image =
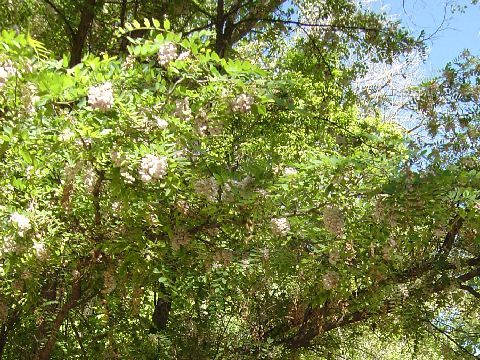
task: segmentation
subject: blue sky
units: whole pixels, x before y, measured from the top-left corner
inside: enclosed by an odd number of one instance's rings
[[[466,48],[470,49],[473,55],[480,55],[480,4],[475,6],[471,5],[467,7],[465,13],[457,12],[451,13],[451,5],[454,1],[436,0],[385,0],[377,2],[389,7],[388,13],[399,15],[404,25],[411,30],[414,34],[418,34],[421,29],[425,30],[427,36],[433,34],[441,26],[443,29],[437,32],[427,43],[430,49],[430,55],[427,62],[424,66],[426,75],[434,75],[434,73],[444,67],[446,63],[453,60]],[[459,0],[458,3],[466,5],[469,4],[469,0]],[[445,21],[442,26],[444,15],[446,15]],[[374,6],[378,9],[378,4]]]

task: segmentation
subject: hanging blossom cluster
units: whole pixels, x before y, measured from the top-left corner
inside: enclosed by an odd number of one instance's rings
[[[334,248],[330,251],[329,255],[328,260],[331,265],[336,265],[340,257],[340,254],[338,248]]]
[[[182,199],[178,199],[175,203],[175,207],[182,217],[184,217],[188,214],[190,207],[189,203],[186,201]]]
[[[382,251],[382,258],[387,261],[391,261],[392,259],[392,253],[397,244],[394,238],[390,238],[388,243],[383,246]]]
[[[290,230],[290,225],[287,219],[285,218],[273,218],[270,223],[270,227],[273,233],[278,236],[285,236],[287,235],[289,230]]]
[[[5,237],[4,236],[0,243],[0,258],[12,252],[17,253],[20,249],[18,245],[14,240],[12,237],[8,236]]]
[[[160,130],[163,130],[167,128],[169,124],[168,123],[166,120],[159,118],[155,118],[156,121],[155,124]]]
[[[171,239],[171,243],[172,249],[176,251],[180,249],[181,246],[185,246],[189,244],[190,240],[190,234],[182,230],[177,229]]]
[[[198,114],[195,118],[194,123],[194,128],[196,133],[200,136],[215,135],[220,135],[223,129],[223,124],[219,121],[213,121],[210,119],[208,119],[206,111],[202,108],[198,109]]]
[[[215,178],[211,177],[207,179],[200,179],[195,181],[194,185],[194,189],[199,196],[203,196],[207,198],[208,201],[215,201],[216,198],[218,193],[218,186],[216,182]]]
[[[10,222],[15,223],[18,229],[18,235],[23,236],[25,231],[28,231],[31,227],[31,226],[29,218],[24,215],[17,213],[19,212],[15,212],[10,215]]]
[[[176,100],[175,105],[175,110],[174,115],[179,118],[183,120],[188,120],[191,116],[191,110],[189,106],[189,99],[190,98],[186,97],[184,99],[180,100]]]
[[[7,319],[9,310],[8,306],[2,301],[0,301],[0,323],[5,323]]]
[[[338,273],[334,271],[329,270],[323,275],[322,279],[323,287],[327,290],[331,290],[336,287],[337,287],[339,280],[339,275]]]
[[[252,105],[254,100],[253,96],[252,96],[248,94],[240,94],[233,99],[231,103],[232,111],[237,112],[246,113],[250,111]]]
[[[142,181],[146,183],[151,182],[155,180],[159,180],[165,175],[168,164],[167,157],[158,157],[152,154],[146,154],[141,160],[139,174]]]
[[[116,286],[116,281],[114,276],[114,272],[113,268],[104,272],[104,288],[102,291],[103,294],[108,294],[115,290]]]
[[[174,43],[168,42],[166,42],[160,47],[157,56],[158,54],[158,60],[160,65],[163,66],[168,66],[169,63],[173,61],[177,58],[177,47]]]
[[[286,167],[283,171],[284,176],[293,176],[297,175],[297,170],[295,168],[291,167]]]
[[[125,165],[126,160],[126,156],[120,153],[122,152],[118,151],[120,150],[112,149],[110,153],[111,155],[112,162],[115,168],[116,167],[121,167],[124,165]]]
[[[114,100],[111,83],[108,81],[103,84],[98,86],[93,86],[89,88],[88,95],[88,102],[94,110],[99,109],[106,111],[110,109],[113,104]]]
[[[331,206],[325,208],[323,214],[323,218],[325,226],[330,232],[339,237],[341,237],[345,234],[343,233],[344,223],[344,217],[340,210],[336,207]]]
[[[95,188],[95,187],[97,180],[97,176],[94,167],[90,165],[87,165],[83,170],[83,174],[85,187],[88,193],[92,194]]]
[[[0,88],[1,88],[5,85],[7,81],[9,76],[13,76],[17,73],[17,69],[14,66],[12,61],[10,60],[6,60],[0,67]]]
[[[33,245],[33,248],[35,252],[35,257],[39,260],[45,260],[49,258],[49,255],[48,250],[43,242],[38,242]]]

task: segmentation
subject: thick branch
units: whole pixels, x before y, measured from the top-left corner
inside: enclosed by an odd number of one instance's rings
[[[467,285],[460,284],[459,288],[468,292],[477,298],[480,298],[480,293],[477,291],[472,287]]]
[[[70,64],[70,68],[81,62],[82,51],[86,40],[86,38],[89,30],[95,16],[95,11],[94,11],[97,0],[85,0],[78,29],[72,41],[72,46]]]

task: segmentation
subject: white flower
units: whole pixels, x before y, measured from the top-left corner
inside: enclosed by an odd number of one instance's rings
[[[179,118],[185,120],[190,118],[191,116],[191,110],[189,106],[189,99],[190,98],[186,97],[182,100],[176,100],[175,105],[175,111],[174,115]]]
[[[338,261],[340,256],[339,251],[337,248],[334,248],[330,251],[328,260],[331,265],[336,265]]]
[[[67,142],[74,138],[74,133],[69,129],[67,128],[62,131],[62,132],[59,136],[59,140],[63,142]]]
[[[1,67],[0,65],[0,88],[2,88],[6,83],[9,76],[13,76],[17,73],[17,69],[14,66],[12,61],[11,60],[7,60]]]
[[[166,120],[158,118],[156,122],[156,126],[160,129],[163,130],[167,128],[168,126],[168,122]]]
[[[322,280],[323,286],[326,290],[330,290],[334,288],[338,285],[339,279],[339,275],[338,273],[334,271],[329,270],[323,275]]]
[[[10,218],[10,222],[14,222],[18,228],[19,232],[18,232],[20,236],[23,236],[24,232],[30,229],[31,226],[29,218],[24,215],[17,213],[19,212],[15,212],[11,214]]]
[[[112,149],[111,152],[111,157],[114,167],[122,167],[124,164],[126,160],[126,159],[125,155],[122,155],[118,150],[114,149]]]
[[[297,175],[297,170],[295,168],[291,167],[286,167],[283,172],[284,174],[284,176],[292,176]]]
[[[38,242],[33,245],[33,249],[35,250],[35,257],[40,260],[45,260],[49,258],[48,250],[43,242]]]
[[[165,175],[168,164],[167,157],[162,157],[160,158],[152,154],[146,154],[141,160],[139,173],[140,179],[144,182],[150,182],[161,179]]]
[[[196,117],[194,123],[195,132],[200,136],[205,136],[207,135],[208,127],[208,122],[206,118],[198,117]]]
[[[135,182],[135,178],[126,170],[124,170],[120,172],[120,174],[124,179],[125,183],[132,184]]]
[[[161,46],[158,52],[158,58],[159,64],[163,66],[167,66],[170,62],[175,60],[177,57],[177,48],[175,44],[170,42],[167,42]]]
[[[102,290],[102,293],[107,294],[111,293],[116,287],[116,281],[114,277],[114,270],[112,269],[108,269],[110,270],[105,271],[103,275],[104,275],[104,285],[105,289]]]
[[[89,166],[84,169],[84,175],[83,173],[84,178],[84,182],[86,189],[88,193],[93,193],[97,179],[94,168],[91,166]]]
[[[247,94],[240,94],[233,99],[231,104],[233,112],[239,112],[244,113],[249,112],[253,103],[254,98],[251,95]]]
[[[190,207],[187,201],[186,201],[182,199],[178,199],[175,203],[175,207],[179,213],[183,216],[186,216],[188,213]]]
[[[214,178],[212,177],[211,177],[207,179],[202,179],[196,180],[194,184],[194,188],[196,192],[199,196],[203,196],[207,198],[207,200],[211,201],[215,201],[218,191],[218,186]]]
[[[326,228],[335,235],[340,237],[344,235],[343,231],[344,223],[344,219],[343,215],[340,210],[336,207],[326,207],[323,213],[323,217],[324,223]]]
[[[190,56],[190,52],[189,50],[185,50],[187,51],[183,51],[178,57],[177,60],[182,61],[187,60]]]
[[[289,230],[290,230],[290,225],[287,219],[285,218],[272,218],[271,221],[270,226],[273,233],[278,236],[285,236],[287,235]]]
[[[0,248],[0,257],[1,257],[12,252],[16,253],[19,251],[19,247],[12,237],[8,236],[5,236],[2,240],[3,243],[1,243]]]
[[[125,62],[122,67],[122,70],[132,69],[136,60],[135,56],[131,55],[128,55],[125,60]]]
[[[6,83],[8,78],[8,74],[4,68],[0,66],[0,88],[2,88]]]
[[[100,109],[105,111],[110,109],[114,101],[112,88],[111,83],[108,81],[103,84],[98,86],[93,86],[89,88],[88,97],[88,103],[91,105],[92,109]]]

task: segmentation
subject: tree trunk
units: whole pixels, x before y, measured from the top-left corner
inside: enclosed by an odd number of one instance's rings
[[[76,33],[73,38],[70,63],[70,67],[72,67],[81,62],[82,55],[82,51],[85,44],[86,38],[91,25],[95,16],[95,6],[98,0],[85,0],[84,5],[81,16],[80,22]]]

